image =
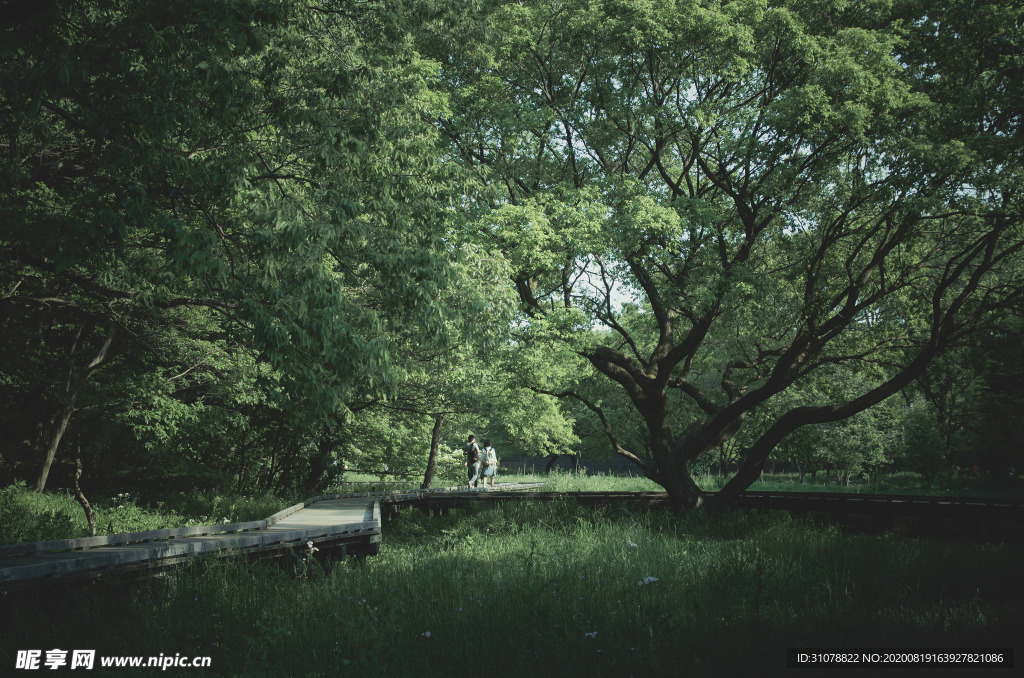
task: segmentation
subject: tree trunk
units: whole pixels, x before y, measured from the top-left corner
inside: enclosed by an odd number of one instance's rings
[[[670,505],[674,510],[679,511],[698,508],[704,504],[704,493],[692,478],[688,468],[683,467],[677,470],[670,476],[663,474],[661,483],[667,492]]]
[[[278,491],[282,491],[293,488],[293,479],[297,464],[301,457],[300,450],[298,443],[301,435],[301,431],[296,431],[289,448],[291,452],[287,454],[283,453],[277,476],[274,482],[274,486]]]
[[[50,470],[55,459],[58,448],[75,408],[75,404],[79,393],[92,373],[105,361],[116,333],[116,327],[111,327],[103,344],[97,354],[77,379],[74,378],[74,366],[69,367],[68,376],[60,412],[55,420],[53,429],[48,439],[47,447],[42,468],[36,484],[36,492],[42,493],[45,488]],[[70,350],[69,363],[73,358],[82,330],[79,326]]]
[[[433,481],[436,469],[436,465],[440,442],[444,419],[444,414],[436,414],[432,431],[429,455],[424,477],[421,485],[421,489],[429,489]]]
[[[245,486],[246,472],[246,461],[248,454],[248,443],[245,429],[241,429],[241,440],[239,444],[239,456],[237,476],[236,491],[241,494]]]
[[[310,463],[310,468],[305,485],[305,490],[310,493],[315,492],[321,485],[329,469],[332,461],[331,454],[333,447],[333,441],[329,435],[325,433],[318,446],[317,452]]]
[[[552,453],[549,458],[545,468],[545,473],[550,475],[560,455]]]
[[[82,507],[85,513],[90,530],[90,536],[96,536],[96,517],[94,512],[79,485],[79,480],[82,474],[82,469],[80,445],[79,444],[75,461],[76,471],[75,469],[74,483],[75,497]]]
[[[669,416],[668,398],[664,389],[645,391],[642,397],[635,397],[634,401],[638,406],[648,429],[651,452],[656,466],[646,476],[666,489],[671,507],[678,511],[697,508],[703,503],[704,494],[694,481],[690,472],[692,461],[722,445],[725,440],[713,440],[698,450],[692,447],[694,426],[677,438],[673,433]]]
[[[73,413],[77,392],[73,392],[67,396],[63,403],[61,410],[54,424],[52,432],[48,437],[47,449],[44,456],[43,464],[35,489],[37,493],[42,493],[45,488],[50,470],[55,459],[58,448]]]
[[[270,451],[270,455],[269,459],[257,475],[256,486],[262,489],[271,489],[275,481],[278,470],[277,466],[279,453],[282,447],[282,441],[285,435],[285,428],[283,423],[279,423],[274,441]]]

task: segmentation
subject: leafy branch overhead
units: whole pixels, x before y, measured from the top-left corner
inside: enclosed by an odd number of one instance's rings
[[[355,12],[381,35],[377,42],[361,40],[356,24],[286,3],[193,3],[165,7],[110,2],[82,13],[50,4],[21,11],[32,30],[10,28],[5,36],[4,134],[10,154],[4,169],[4,249],[7,272],[22,282],[5,303],[40,309],[56,280],[67,287],[65,305],[124,324],[123,316],[183,305],[221,310],[226,329],[252,335],[263,357],[309,399],[317,417],[343,412],[346,389],[358,378],[381,390],[390,384],[386,325],[412,309],[427,332],[438,333],[442,317],[434,302],[447,274],[434,242],[442,233],[439,175],[430,152],[436,133],[421,120],[427,111],[441,111],[442,100],[425,89],[431,66],[388,42],[403,30],[370,8]]]

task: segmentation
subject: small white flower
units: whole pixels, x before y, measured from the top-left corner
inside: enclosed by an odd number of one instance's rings
[[[638,548],[638,545],[632,541],[628,541],[628,546],[631,548]]]
[[[656,577],[647,577],[637,584],[640,586],[656,583],[660,580]]]
[[[431,631],[426,631],[420,634],[420,635],[427,638],[430,638],[432,634]]]
[[[588,632],[584,634],[585,637],[590,638],[596,638],[597,634],[596,630],[591,632]]]

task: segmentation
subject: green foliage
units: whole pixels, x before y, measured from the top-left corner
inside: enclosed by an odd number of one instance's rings
[[[335,1],[308,6],[285,2],[184,2],[172,8],[117,0],[69,6],[51,3],[21,8],[0,34],[0,138],[10,151],[0,170],[0,283],[5,291],[1,349],[11,358],[5,362],[3,478],[29,477],[38,471],[44,449],[62,444],[51,413],[74,410],[67,434],[83,442],[85,475],[111,488],[142,489],[183,478],[209,488],[299,487],[320,481],[324,452],[339,435],[337,428],[362,400],[392,398],[404,372],[393,356],[397,334],[426,347],[443,343],[456,309],[441,304],[442,291],[461,276],[494,279],[499,269],[460,271],[458,250],[443,240],[451,197],[436,151],[437,132],[428,120],[446,112],[445,97],[430,86],[437,69],[412,51],[398,16],[386,7]],[[110,361],[86,368],[104,338],[116,334]],[[480,291],[475,306],[496,309],[501,303]]]
[[[199,492],[170,494],[157,503],[155,508],[161,512],[186,516],[189,523],[198,524],[236,523],[263,520],[280,511],[302,500],[289,497],[280,497],[273,495],[224,495]]]
[[[89,536],[88,526],[81,508],[72,497],[67,495],[43,497],[30,490],[22,483],[9,486],[0,490],[0,544],[12,544]]]
[[[458,487],[463,485],[467,478],[467,470],[465,464],[465,457],[460,448],[443,448],[437,460],[437,474],[438,482],[437,487]]]
[[[920,474],[930,483],[941,470],[948,465],[944,441],[936,425],[936,415],[930,407],[914,407],[904,420],[903,455],[907,468]]]

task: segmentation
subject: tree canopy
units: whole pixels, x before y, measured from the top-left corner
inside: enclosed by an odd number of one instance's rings
[[[345,457],[420,469],[448,442],[491,428],[533,454],[557,450],[600,431],[607,451],[628,458],[684,507],[705,501],[692,469],[733,446],[738,471],[715,501],[725,503],[759,476],[773,452],[800,460],[823,426],[838,426],[863,459],[882,460],[891,444],[870,433],[888,396],[921,387],[933,411],[952,421],[934,379],[936,362],[957,360],[974,379],[973,403],[1013,407],[1020,396],[965,346],[1012,346],[1022,293],[1022,12],[1005,3],[968,0],[785,1],[485,0],[473,3],[329,0],[148,3],[91,0],[78,3],[7,3],[0,38],[0,283],[2,476],[46,485],[51,466],[74,453],[116,485],[139,468],[240,488],[317,487]],[[917,441],[932,435],[916,422],[908,430]],[[937,428],[953,452],[954,429]]]
[[[1022,238],[1019,89],[1010,85],[1020,70],[1020,12],[997,5],[867,2],[791,3],[622,0],[590,3],[486,2],[454,21],[447,15],[425,25],[425,52],[440,62],[454,113],[438,123],[463,163],[476,173],[466,189],[477,217],[475,234],[506,255],[527,317],[524,335],[542,353],[553,343],[566,343],[584,366],[620,386],[647,427],[649,450],[628,450],[579,380],[571,377],[543,387],[546,392],[583,401],[602,420],[614,451],[631,458],[681,505],[697,505],[703,495],[690,476],[691,464],[740,433],[752,412],[774,405],[773,422],[745,447],[743,466],[717,499],[724,502],[758,477],[770,453],[786,436],[804,426],[842,420],[871,407],[910,384],[936,355],[1007,312],[1019,298]],[[782,395],[813,380],[851,380],[869,365],[881,367],[854,392],[823,394],[812,402],[780,408]],[[959,41],[969,42],[971,59],[964,60]]]

